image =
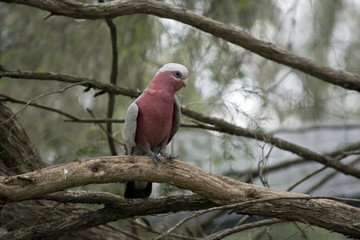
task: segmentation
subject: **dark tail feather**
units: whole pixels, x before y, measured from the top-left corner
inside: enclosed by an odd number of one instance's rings
[[[131,182],[127,182],[126,185],[124,196],[126,198],[132,199],[139,198],[147,198],[150,196],[152,189],[152,182],[139,182],[129,181]]]

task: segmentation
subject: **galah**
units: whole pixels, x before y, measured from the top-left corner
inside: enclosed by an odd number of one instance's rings
[[[179,128],[181,111],[180,110],[180,104],[178,99],[174,94],[187,84],[188,71],[186,67],[180,64],[174,63],[169,63],[161,67],[156,74],[145,90],[129,107],[126,113],[124,128],[125,142],[127,154],[136,155],[146,155],[150,156],[155,164],[160,160],[158,155],[163,156],[170,159],[177,157],[167,153],[165,148]],[[131,181],[126,183],[124,198],[146,198],[150,196],[152,189],[152,182]]]

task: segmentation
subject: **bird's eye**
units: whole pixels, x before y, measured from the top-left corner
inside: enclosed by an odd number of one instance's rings
[[[174,73],[173,71],[173,76],[177,78],[181,78],[182,76],[181,72],[179,71],[175,71]]]

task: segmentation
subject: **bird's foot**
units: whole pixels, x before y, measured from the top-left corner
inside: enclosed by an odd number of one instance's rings
[[[164,151],[160,151],[160,155],[168,159],[174,159],[178,158],[178,155],[175,155],[169,154]]]
[[[147,156],[150,156],[152,159],[154,163],[154,164],[158,164],[158,161],[160,161],[159,157],[153,152],[152,151],[148,153]]]

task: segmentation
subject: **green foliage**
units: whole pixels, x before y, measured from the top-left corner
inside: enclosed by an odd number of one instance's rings
[[[263,0],[254,1],[248,0],[234,0],[220,1],[214,0],[212,1],[207,1],[205,5],[206,6],[205,10],[204,15],[219,21],[229,24],[234,24],[247,29],[251,29],[257,21],[270,21],[276,24],[277,18],[278,10],[276,6],[273,1]]]
[[[231,141],[231,137],[228,135],[223,134],[221,138],[221,145],[220,145],[223,152],[222,153],[222,161],[234,161],[235,159],[231,152],[229,151],[231,150],[230,146],[233,146],[229,144],[233,143]]]
[[[86,157],[95,155],[99,153],[99,146],[94,144],[90,144],[92,145],[88,145],[82,146],[76,150],[74,154],[75,158],[82,157]]]

